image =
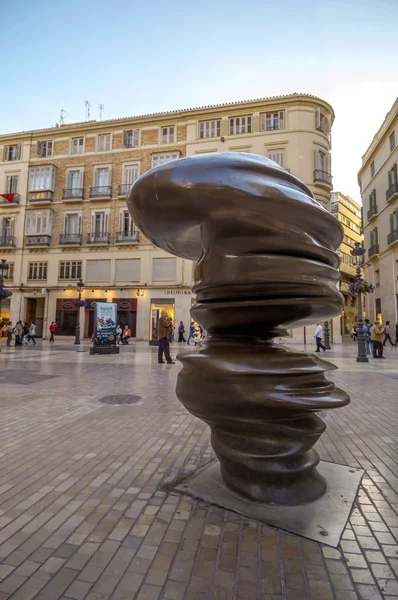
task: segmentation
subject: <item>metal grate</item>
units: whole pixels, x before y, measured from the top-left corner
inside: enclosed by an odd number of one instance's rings
[[[110,404],[136,404],[142,402],[142,397],[137,395],[112,395],[103,397],[99,400],[101,403]]]

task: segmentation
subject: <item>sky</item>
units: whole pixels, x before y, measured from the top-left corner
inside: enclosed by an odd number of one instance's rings
[[[106,119],[299,92],[313,94],[329,102],[335,110],[336,118],[332,131],[332,156],[334,188],[360,201],[357,175],[361,158],[398,94],[398,54],[396,41],[398,12],[398,0],[245,0],[201,0],[194,2],[175,0],[146,2],[135,0],[68,0],[62,3],[51,0],[0,0],[0,20],[4,34],[0,38],[0,132],[4,133],[53,126],[59,119],[62,108],[68,113],[65,122],[83,121],[85,117],[85,99],[91,102],[91,118],[99,118],[98,104],[104,104],[103,118]]]

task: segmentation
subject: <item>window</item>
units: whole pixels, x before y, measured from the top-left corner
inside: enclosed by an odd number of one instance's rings
[[[52,156],[53,150],[53,142],[52,140],[49,140],[45,141],[38,141],[36,144],[36,154],[41,157],[48,157]]]
[[[54,191],[55,169],[53,166],[44,166],[38,167],[30,168],[29,181],[29,191],[40,190],[49,190]]]
[[[394,165],[388,172],[388,186],[389,188],[396,184],[397,182],[397,166],[395,163]]]
[[[260,127],[261,131],[265,131],[276,130],[284,129],[285,125],[285,111],[276,111],[278,112],[262,113],[260,116]]]
[[[375,164],[373,160],[370,166],[370,173],[372,178],[374,177],[375,173]]]
[[[51,218],[52,216],[51,211],[28,211],[26,214],[26,235],[38,235],[42,234],[51,235]]]
[[[340,255],[341,263],[349,265],[353,265],[353,260],[352,256],[342,252],[340,252]]]
[[[82,212],[76,212],[74,213],[66,213],[64,216],[64,233],[68,235],[73,235],[77,234],[77,235],[81,234],[82,228]]]
[[[393,131],[391,135],[389,137],[389,142],[390,152],[392,152],[395,148],[395,131]]]
[[[94,177],[95,187],[105,187],[110,185],[110,168],[106,167],[97,167],[95,168]]]
[[[17,192],[18,184],[18,175],[8,175],[6,179],[6,193],[15,193]]]
[[[331,128],[330,119],[329,121],[329,116],[325,113],[319,108],[317,108],[315,112],[315,126],[316,130],[321,131],[326,135],[330,134]]]
[[[376,207],[376,190],[374,189],[369,196],[369,208],[372,208]]]
[[[101,236],[107,234],[109,231],[109,211],[93,211],[92,216],[92,233]]]
[[[67,171],[66,184],[67,189],[74,190],[81,189],[83,186],[83,173],[82,169],[72,169]]]
[[[10,262],[8,263],[9,267],[8,269],[4,274],[4,279],[8,281],[13,281],[14,277],[14,262]]]
[[[375,300],[376,318],[381,322],[382,322],[381,313],[381,300],[380,298],[376,298]]]
[[[152,261],[153,272],[152,277],[153,282],[170,281],[176,281],[176,267],[177,265],[176,258],[154,258]]]
[[[378,231],[377,227],[370,231],[370,246],[373,247],[378,245]]]
[[[6,240],[13,237],[14,236],[15,218],[13,217],[3,217],[2,221],[2,225],[0,235],[3,240]]]
[[[244,117],[235,117],[229,119],[229,131],[230,135],[247,133],[251,133],[252,129],[252,116],[246,116]]]
[[[398,230],[398,209],[395,210],[395,211],[390,214],[390,233],[394,232],[394,231]]]
[[[173,126],[169,126],[165,127],[161,127],[161,142],[159,143],[165,144],[170,143],[174,143],[175,139],[175,127]]]
[[[3,152],[3,160],[6,161],[11,161],[18,160],[20,159],[21,151],[21,144],[16,144],[18,145],[13,145],[5,146]]]
[[[82,154],[84,150],[84,139],[83,137],[80,137],[76,138],[72,138],[71,141],[70,153],[75,155],[78,154]]]
[[[282,167],[284,167],[284,149],[279,149],[277,150],[269,150],[268,153],[268,157]]]
[[[111,264],[111,260],[108,259],[104,260],[86,260],[86,278],[87,282],[101,282],[108,283],[110,282]]]
[[[131,185],[138,177],[138,165],[134,164],[136,165],[123,165],[123,184],[126,185]]]
[[[152,168],[179,158],[180,156],[178,152],[173,152],[175,153],[159,154],[152,155]]]
[[[102,135],[98,135],[97,146],[97,150],[98,152],[105,151],[109,151],[111,148],[111,134],[100,134]]]
[[[82,276],[82,261],[60,261],[59,266],[59,279],[62,280],[80,279]]]
[[[137,232],[137,230],[130,214],[128,210],[122,208],[119,215],[119,232],[126,236],[130,236]]]
[[[331,154],[328,152],[319,149],[315,149],[315,170],[322,172],[322,173],[330,175],[331,173]]]
[[[123,143],[124,147],[131,148],[140,146],[139,145],[139,129],[135,129],[133,130],[127,130],[123,131]]]
[[[202,139],[215,137],[219,137],[221,133],[221,120],[213,120],[211,121],[204,121],[199,123],[199,138]]]
[[[28,280],[47,280],[47,262],[29,262],[28,265]]]
[[[140,265],[141,261],[138,257],[134,259],[115,259],[115,281],[120,282],[140,282]]]

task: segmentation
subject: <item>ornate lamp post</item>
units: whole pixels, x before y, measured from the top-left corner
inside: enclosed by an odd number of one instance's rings
[[[330,342],[330,336],[329,321],[325,321],[324,324],[324,344],[326,349],[331,349]]]
[[[358,347],[357,362],[369,362],[366,351],[366,343],[364,334],[362,306],[362,295],[361,291],[358,291],[358,330],[357,341]],[[350,251],[353,258],[353,262],[356,267],[356,284],[358,285],[362,282],[361,275],[361,268],[364,262],[364,255],[365,251],[359,242],[355,242],[355,247]]]
[[[75,339],[74,344],[80,345],[80,311],[82,299],[82,290],[84,286],[82,279],[80,279],[77,283],[78,294],[77,305],[77,316],[75,332]]]
[[[0,305],[3,298],[4,300],[13,294],[7,290],[4,289],[4,278],[8,271],[9,267],[5,259],[2,259],[0,265]]]

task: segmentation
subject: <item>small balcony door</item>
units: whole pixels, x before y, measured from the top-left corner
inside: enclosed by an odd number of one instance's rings
[[[67,187],[68,189],[75,190],[82,188],[82,174],[80,170],[74,170],[68,172]]]
[[[18,175],[9,175],[11,176],[7,176],[6,183],[6,193],[8,194],[13,193],[17,193],[18,181]]]
[[[92,216],[92,232],[97,236],[104,236],[108,233],[109,219],[109,212],[95,212]]]
[[[123,210],[120,214],[119,231],[124,237],[128,237],[132,235],[136,232],[136,229],[134,223],[128,210]]]
[[[68,235],[77,235],[81,233],[81,227],[82,219],[81,214],[77,213],[70,213],[65,215],[64,228],[64,233]]]
[[[2,221],[2,230],[1,237],[7,240],[8,239],[12,237],[13,237],[14,233],[15,217],[4,217]]]
[[[105,187],[110,185],[109,180],[110,182],[110,177],[109,168],[97,168],[95,172],[95,187]]]

